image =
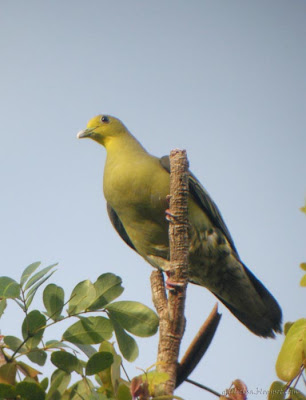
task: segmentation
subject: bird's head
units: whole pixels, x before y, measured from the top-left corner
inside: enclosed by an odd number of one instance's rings
[[[98,115],[89,121],[85,130],[80,131],[77,135],[78,138],[90,138],[96,141],[106,147],[109,141],[116,137],[126,134],[127,129],[122,122],[118,119],[114,117],[107,115]]]

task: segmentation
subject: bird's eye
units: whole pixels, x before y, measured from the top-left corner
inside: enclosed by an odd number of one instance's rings
[[[104,123],[109,123],[110,122],[108,117],[106,116],[102,116],[101,118],[101,122]]]

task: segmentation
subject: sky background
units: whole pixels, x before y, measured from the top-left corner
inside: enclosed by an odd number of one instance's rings
[[[140,301],[152,307],[149,277],[152,268],[121,241],[109,222],[101,187],[106,150],[91,141],[77,141],[76,135],[94,115],[106,113],[119,117],[151,154],[162,156],[174,148],[186,148],[193,171],[217,203],[228,226],[243,261],[271,291],[283,307],[284,321],[305,317],[305,291],[298,286],[302,273],[298,264],[306,260],[305,247],[306,219],[299,210],[306,196],[305,167],[306,130],[306,2],[281,0],[231,1],[181,0],[153,1],[80,1],[2,0],[0,6],[0,103],[1,125],[0,168],[1,195],[0,222],[1,274],[18,279],[24,267],[39,259],[44,266],[59,261],[59,268],[51,281],[63,287],[67,295],[80,280],[94,280],[103,272],[112,272],[122,277],[125,290],[122,299]],[[236,378],[242,379],[253,393],[249,399],[262,399],[271,382],[276,378],[274,366],[283,338],[264,340],[252,334],[221,305],[222,320],[212,345],[191,378],[221,392]],[[186,312],[187,327],[182,346],[183,352],[217,300],[206,289],[189,285]],[[146,368],[155,362],[157,337],[139,340],[140,356],[132,365],[125,364],[131,376],[140,374],[136,367]],[[11,306],[0,322],[1,333],[18,335],[23,315]],[[213,399],[211,395],[185,383],[176,393],[185,399]],[[60,328],[52,333],[58,338],[62,332]],[[32,306],[41,307],[39,300]]]

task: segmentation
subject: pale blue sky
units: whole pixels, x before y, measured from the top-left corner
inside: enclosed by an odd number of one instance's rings
[[[305,198],[306,101],[306,2],[297,0],[165,1],[80,1],[2,0],[0,13],[1,73],[0,89],[1,135],[0,160],[1,200],[0,214],[1,274],[18,278],[23,268],[32,261],[42,260],[45,265],[59,260],[60,268],[52,279],[69,293],[76,283],[87,278],[94,280],[103,272],[111,271],[121,276],[126,290],[123,298],[141,301],[152,307],[149,280],[151,267],[125,245],[113,230],[107,216],[101,188],[105,151],[94,142],[76,140],[76,133],[85,127],[88,120],[98,113],[110,113],[120,118],[149,151],[160,157],[176,147],[187,149],[191,168],[218,204],[243,260],[274,294],[282,306],[285,321],[304,317],[305,292],[298,285],[302,273],[297,266],[305,259],[305,216],[298,210]],[[266,389],[275,377],[274,364],[282,340],[261,340],[249,332],[221,305],[223,316],[217,335],[207,355],[192,375],[193,379],[222,392],[236,377],[244,380],[250,390]],[[187,302],[187,327],[183,348],[187,346],[216,300],[207,290],[189,285]],[[141,355],[129,369],[131,376],[140,373],[135,367],[145,368],[154,363],[157,337],[149,340],[139,340]],[[187,399],[212,399],[211,395],[185,384],[176,393]],[[7,313],[0,326],[3,334],[16,334],[17,318],[14,311]],[[265,394],[255,394],[249,399],[263,399]]]

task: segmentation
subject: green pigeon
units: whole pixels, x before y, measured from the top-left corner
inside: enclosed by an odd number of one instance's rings
[[[150,155],[119,119],[108,115],[98,115],[89,121],[86,129],[78,133],[78,138],[89,138],[106,147],[107,155],[104,171],[103,188],[109,216],[114,227],[125,242],[155,268],[165,271],[169,270],[169,257],[168,222],[165,215],[168,205],[167,196],[169,192],[169,160],[167,156],[160,158]],[[188,209],[190,228],[189,275],[190,282],[207,288],[254,334],[264,337],[274,337],[276,332],[281,332],[282,313],[278,303],[265,287],[241,261],[232,238],[216,205],[204,188],[190,171],[189,180],[189,190]]]

